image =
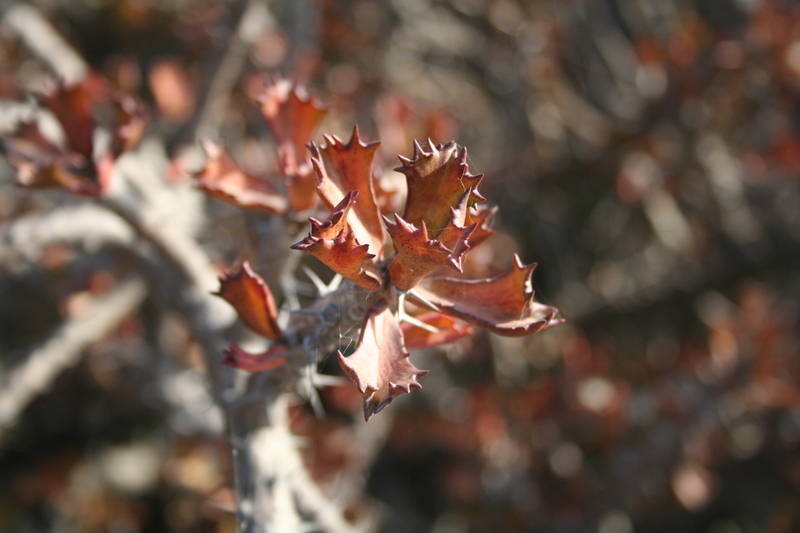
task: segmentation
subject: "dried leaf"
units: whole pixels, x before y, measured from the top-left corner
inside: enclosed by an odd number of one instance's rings
[[[358,127],[355,126],[350,140],[346,145],[335,136],[326,138],[327,144],[321,147],[311,143],[312,162],[318,179],[317,191],[324,204],[330,209],[349,191],[360,191],[359,199],[353,209],[358,220],[351,221],[351,227],[358,241],[369,245],[372,252],[376,254],[378,260],[382,259],[385,237],[376,198],[377,184],[372,172],[373,159],[380,142],[363,143],[360,137]]]
[[[564,320],[556,318],[557,309],[534,301],[531,277],[535,264],[524,266],[516,255],[510,272],[494,278],[479,280],[463,280],[447,278],[428,278],[421,281],[409,294],[410,298],[421,305],[425,305],[425,300],[435,305],[444,313],[505,336],[520,336],[534,333],[561,323]],[[421,297],[416,299],[415,294]]]
[[[466,226],[474,225],[475,229],[468,238],[468,243],[471,248],[476,246],[496,233],[488,227],[491,221],[498,209],[497,206],[490,208],[483,206],[473,206],[468,209],[465,224]]]
[[[315,206],[317,202],[317,191],[316,193],[317,179],[313,167],[309,164],[303,164],[293,173],[286,175],[285,184],[291,210],[297,213],[309,210]]]
[[[291,208],[295,212],[301,212],[311,208],[317,203],[316,178],[308,157],[306,146],[312,139],[315,132],[326,112],[320,101],[314,96],[307,95],[304,87],[294,85],[287,80],[279,79],[265,87],[263,94],[257,98],[262,113],[278,143],[278,151]]]
[[[309,222],[311,226],[310,236],[325,239],[334,239],[344,230],[349,227],[347,219],[351,208],[355,202],[360,191],[350,191],[334,208],[328,219],[324,222],[320,222],[313,218],[309,217]]]
[[[307,95],[304,86],[295,86],[287,80],[278,80],[265,88],[264,92],[258,99],[262,113],[278,143],[281,148],[285,174],[295,174],[305,158],[306,150],[305,145],[311,141],[316,130],[326,113],[325,109],[316,97]]]
[[[384,217],[384,221],[395,248],[397,254],[393,260],[389,269],[389,275],[394,285],[400,290],[408,290],[412,288],[426,275],[433,270],[441,266],[447,265],[459,271],[458,263],[450,260],[452,251],[446,247],[438,240],[429,239],[428,232],[424,221],[419,229],[396,214],[394,224]]]
[[[470,175],[466,161],[467,153],[463,147],[460,151],[454,142],[435,146],[429,141],[429,152],[425,152],[418,143],[414,142],[414,154],[412,159],[400,158],[402,165],[395,170],[405,174],[408,187],[408,193],[403,218],[419,228],[424,221],[434,239],[445,229],[451,218],[450,208],[456,206],[466,191],[472,191],[468,202],[471,206],[476,202],[484,200],[475,189],[484,175]]]
[[[260,276],[254,273],[248,262],[244,262],[237,273],[227,273],[225,277],[220,278],[221,285],[219,290],[216,294],[230,303],[236,310],[243,322],[255,332],[270,339],[277,340],[281,338],[282,332],[277,320],[277,309],[274,298],[269,288]]]
[[[359,245],[352,232],[345,227],[335,239],[329,239],[321,238],[310,235],[290,248],[303,251],[316,257],[335,272],[364,288],[370,290],[378,290],[381,285],[380,279],[374,270],[372,262],[374,255],[368,253],[368,245]]]
[[[211,196],[229,203],[243,207],[274,213],[282,214],[287,210],[287,204],[286,199],[278,193],[274,186],[265,180],[257,178],[243,171],[238,165],[225,147],[209,142],[204,142],[203,147],[208,157],[201,171],[194,176],[198,181],[198,186]]]
[[[471,325],[462,323],[452,317],[436,312],[428,312],[413,318],[438,329],[435,333],[407,322],[401,323],[406,349],[411,350],[442,345],[454,342],[472,334],[473,330]]]
[[[229,366],[254,373],[268,371],[277,368],[286,362],[289,357],[285,355],[288,349],[285,345],[277,344],[265,352],[260,354],[251,354],[245,351],[235,343],[231,343],[224,352],[224,358],[222,363]]]
[[[99,195],[103,188],[93,163],[77,152],[65,153],[55,146],[41,134],[36,123],[24,123],[19,126],[15,136],[2,138],[2,149],[8,160],[17,170],[15,178],[18,183],[26,187],[37,188],[62,187],[76,194],[95,196]]]
[[[387,306],[381,309],[372,308],[368,313],[366,322],[362,330],[355,353],[345,358],[340,351],[338,355],[339,363],[364,397],[364,415],[366,420],[389,404],[394,398],[415,388],[422,388],[417,380],[428,372],[418,369],[411,363],[403,341],[403,333],[392,312]]]
[[[42,97],[42,105],[51,111],[63,128],[67,143],[71,150],[83,155],[87,160],[91,160],[93,153],[93,141],[94,121],[91,115],[92,99],[90,92],[84,85],[77,85],[70,87],[60,84],[55,89]]]

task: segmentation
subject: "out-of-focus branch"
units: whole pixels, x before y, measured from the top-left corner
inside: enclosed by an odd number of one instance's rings
[[[94,251],[105,245],[117,245],[132,246],[136,238],[135,233],[122,219],[105,209],[91,204],[85,204],[61,208],[41,215],[30,216],[19,219],[0,228],[0,270],[14,268],[19,263],[32,263],[38,261],[46,248],[55,244],[68,244],[78,246],[88,251]]]
[[[146,284],[140,279],[133,279],[123,283],[112,293],[104,297],[92,301],[82,313],[66,321],[58,331],[42,345],[31,352],[24,362],[6,374],[0,392],[0,441],[16,421],[23,410],[34,398],[43,392],[62,371],[77,363],[81,355],[88,346],[109,334],[128,316],[140,306],[146,295]]]
[[[237,82],[246,61],[249,47],[263,32],[267,28],[274,23],[268,11],[264,0],[249,0],[238,23],[234,34],[231,38],[224,55],[221,59],[206,91],[202,96],[202,102],[198,116],[194,133],[195,140],[215,137],[223,120],[228,104],[231,90]]]
[[[26,4],[18,3],[6,11],[2,24],[6,28],[16,34],[25,45],[51,68],[54,73],[68,83],[75,83],[83,79],[89,70],[86,63],[35,8]]]

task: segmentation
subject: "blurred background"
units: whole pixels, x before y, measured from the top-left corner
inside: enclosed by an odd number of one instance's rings
[[[0,111],[9,120],[53,74],[34,50],[48,35],[31,36],[30,9],[59,33],[95,72],[148,103],[152,121],[141,148],[159,155],[161,178],[188,190],[182,201],[198,206],[201,243],[220,266],[249,257],[258,270],[268,271],[272,253],[257,246],[274,227],[269,218],[197,195],[186,173],[199,136],[225,140],[243,167],[266,176],[277,166],[274,143],[251,97],[274,74],[304,81],[331,109],[320,131],[347,138],[355,123],[366,140],[381,139],[377,169],[386,187],[398,181],[396,155],[410,155],[413,140],[455,141],[469,149],[470,170],[486,174],[480,190],[498,210],[495,236],[469,254],[472,277],[493,275],[510,267],[513,252],[539,265],[533,277],[538,301],[558,307],[567,323],[532,337],[509,339],[480,333],[445,348],[414,352],[415,366],[430,369],[421,390],[404,396],[366,425],[360,419],[360,398],[350,384],[321,391],[327,416],[319,420],[303,403],[293,408],[293,424],[309,468],[323,489],[340,496],[351,520],[370,515],[378,532],[787,533],[800,530],[800,354],[798,304],[800,296],[800,6],[789,0],[416,0],[368,1],[42,0],[5,4],[0,13]],[[13,419],[0,417],[0,531],[234,532],[227,445],[219,435],[220,419],[207,395],[197,345],[175,314],[148,297],[86,349]],[[7,236],[16,219],[87,201],[62,192],[26,190],[13,183],[13,168],[3,161],[0,173],[0,290],[0,389],[20,364],[133,261],[123,246],[46,246],[30,252]],[[221,92],[225,94],[215,127],[204,131],[203,112]],[[323,370],[341,374],[334,361]]]

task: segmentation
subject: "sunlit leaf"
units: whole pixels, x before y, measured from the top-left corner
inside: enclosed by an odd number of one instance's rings
[[[449,223],[451,216],[450,208],[455,207],[466,191],[471,191],[469,206],[483,199],[475,189],[484,175],[470,175],[466,160],[467,156],[466,149],[459,150],[454,142],[434,146],[429,140],[427,152],[415,141],[413,159],[400,158],[402,165],[396,169],[407,177],[408,193],[403,218],[418,227],[425,222],[431,237],[437,237]]]
[[[248,262],[244,262],[237,273],[227,273],[225,277],[220,279],[221,285],[219,291],[215,294],[227,300],[236,310],[242,321],[255,332],[270,339],[277,340],[281,338],[282,332],[277,320],[277,307],[273,296],[269,288],[262,278],[253,272]]]
[[[359,135],[359,129],[355,126],[349,143],[345,144],[335,136],[326,138],[326,144],[320,147],[312,143],[311,148],[312,160],[318,181],[317,187],[319,196],[328,208],[332,208],[346,194],[352,191],[359,191],[359,197],[354,207],[355,220],[351,220],[351,227],[358,241],[369,245],[371,252],[375,254],[378,260],[382,259],[385,236],[376,199],[376,190],[377,184],[372,172],[373,159],[380,142],[363,143]]]
[[[452,251],[443,245],[440,241],[429,238],[428,232],[424,220],[421,228],[415,227],[396,214],[394,224],[385,218],[385,223],[397,253],[390,266],[389,274],[394,285],[401,290],[409,290],[431,271],[445,265],[458,270],[457,264],[451,260]]]
[[[365,244],[361,245],[357,242],[353,233],[350,229],[347,216],[360,192],[352,190],[335,208],[325,223],[309,217],[311,229],[309,236],[290,248],[303,251],[315,256],[330,268],[345,278],[369,290],[377,290],[380,286],[380,279],[375,271],[372,261],[374,255],[368,252],[369,246]]]

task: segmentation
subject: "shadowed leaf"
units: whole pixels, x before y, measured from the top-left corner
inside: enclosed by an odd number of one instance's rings
[[[110,155],[115,159],[124,152],[133,149],[143,137],[148,121],[149,115],[145,107],[139,101],[127,96],[122,96],[114,99],[114,103],[117,113],[116,123],[109,149]]]
[[[505,336],[520,336],[534,333],[561,323],[564,320],[556,318],[557,309],[534,301],[531,277],[535,264],[523,266],[519,258],[515,256],[514,264],[509,272],[495,278],[479,280],[463,280],[448,278],[428,278],[421,281],[409,294],[409,298],[424,306],[423,299],[435,305],[444,313]],[[415,293],[422,298],[416,298]]]
[[[403,333],[406,349],[411,350],[442,345],[457,341],[472,334],[473,330],[471,325],[461,323],[452,317],[436,312],[428,312],[413,318],[434,327],[438,332],[433,332],[419,327],[408,322],[402,322],[401,327]]]
[[[235,343],[231,343],[223,353],[224,357],[222,363],[228,366],[251,372],[262,372],[272,370],[280,366],[285,363],[288,357],[284,354],[289,350],[286,346],[279,344],[275,345],[265,352],[260,354],[251,354],[245,351]]]
[[[198,186],[211,196],[229,203],[243,207],[274,213],[282,214],[286,211],[287,203],[284,197],[278,193],[274,186],[265,180],[257,178],[243,171],[238,165],[225,147],[204,141],[203,145],[207,158],[201,171],[194,176],[197,180]]]
[[[380,411],[399,395],[421,387],[417,380],[429,371],[417,369],[410,361],[404,343],[402,331],[393,314],[387,306],[382,309],[372,309],[368,312],[366,322],[362,330],[355,353],[346,358],[339,351],[338,360],[343,369],[363,395],[365,419]]]

